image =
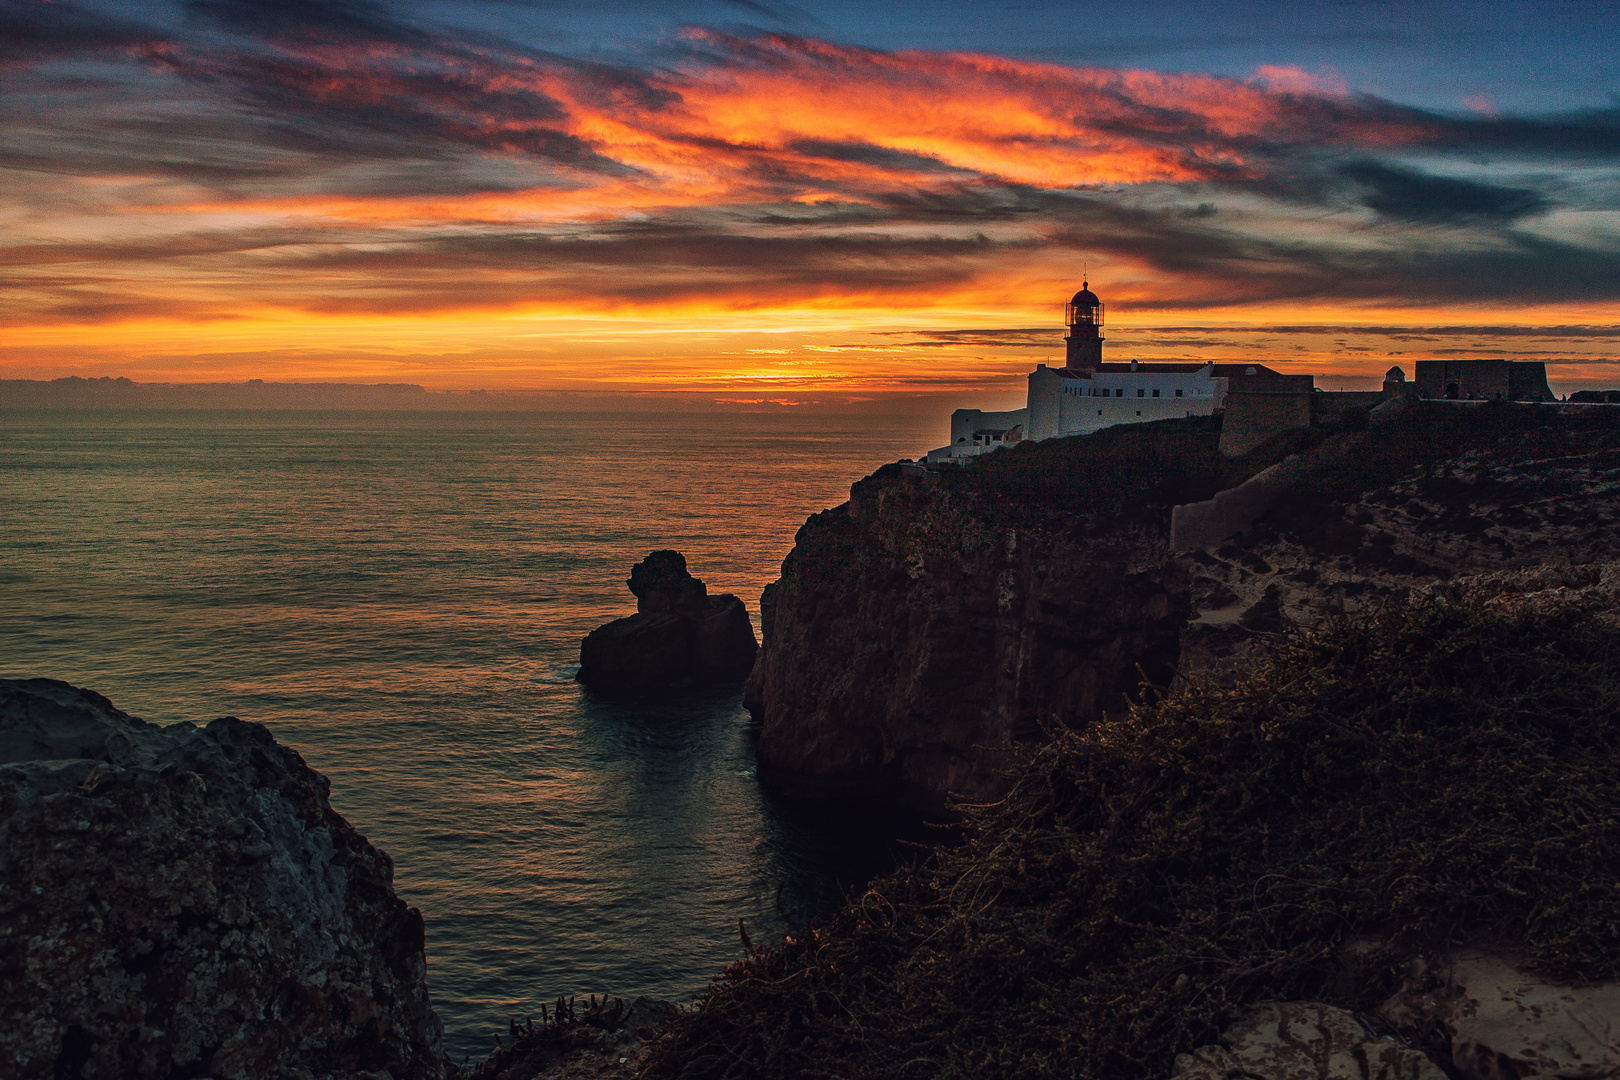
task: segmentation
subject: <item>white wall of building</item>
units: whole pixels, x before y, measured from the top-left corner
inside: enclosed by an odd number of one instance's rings
[[[1213,365],[1189,372],[1152,371],[1145,368],[1115,371],[1077,372],[1040,365],[1030,375],[1026,408],[1001,413],[962,408],[952,413],[951,445],[929,452],[931,462],[971,457],[1026,439],[1037,440],[1089,433],[1118,424],[1208,415],[1222,405],[1229,380],[1214,375]]]
[[[952,413],[950,450],[952,458],[973,456],[1021,441],[1027,436],[1028,407],[1022,409],[1000,412],[986,412],[975,409],[959,409]]]
[[[1040,369],[1031,377],[1030,413],[1045,418],[1055,414],[1056,426],[1031,424],[1030,437],[1041,438],[1083,434],[1114,425],[1211,414],[1224,397],[1227,379],[1214,377],[1212,366],[1193,372],[1169,372],[1142,370],[1092,373],[1090,378],[1063,377],[1050,369],[1051,377],[1042,378]]]

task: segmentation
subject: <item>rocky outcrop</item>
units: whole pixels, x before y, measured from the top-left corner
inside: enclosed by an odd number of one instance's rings
[[[1169,557],[1168,512],[1061,531],[991,524],[971,498],[889,468],[854,485],[849,503],[811,518],[801,529],[779,579],[761,597],[764,648],[744,694],[759,724],[758,757],[761,780],[792,796],[850,799],[898,798],[923,809],[937,809],[949,792],[972,800],[991,796],[998,785],[999,747],[1036,735],[1044,724],[1076,724],[1121,705],[1141,679],[1137,666],[1162,682],[1172,673],[1188,597],[1187,573]]]
[[[428,1004],[422,917],[393,894],[391,862],[330,808],[328,782],[261,726],[232,718],[160,728],[119,711],[103,696],[50,680],[0,681],[0,1054],[9,1076],[85,1078],[199,1076],[230,1078],[356,1077],[433,1078],[446,1074],[441,1025]]]
[[[708,595],[705,583],[689,574],[683,554],[661,549],[634,566],[627,584],[639,602],[637,614],[611,622],[591,632],[582,642],[578,679],[594,688],[612,690],[638,690],[687,682],[710,683],[745,678],[753,666],[758,646],[745,604],[733,594]]]
[[[1176,1056],[1173,1080],[1222,1080],[1238,1076],[1266,1080],[1438,1080],[1450,1074],[1468,1080],[1528,1080],[1535,1077],[1604,1080],[1620,1077],[1620,985],[1609,983],[1580,986],[1552,979],[1527,965],[1490,952],[1462,949],[1434,961],[1413,959],[1404,986],[1379,1008],[1372,1024],[1342,1009],[1315,1002],[1268,1003],[1253,1008],[1223,1033],[1220,1043]],[[1428,1054],[1413,1044],[1429,1044]]]
[[[1221,1043],[1176,1056],[1173,1080],[1226,1080],[1239,1076],[1248,1080],[1445,1080],[1446,1074],[1422,1052],[1390,1037],[1373,1034],[1348,1011],[1315,1002],[1266,1003],[1253,1009],[1223,1033]]]
[[[1400,1028],[1420,1030],[1439,1026],[1449,1036],[1452,1063],[1466,1080],[1519,1080],[1536,1076],[1606,1080],[1620,1076],[1620,984],[1577,986],[1558,981],[1497,955],[1476,951],[1460,951],[1433,963],[1416,960],[1408,984],[1380,1009],[1382,1015]]]

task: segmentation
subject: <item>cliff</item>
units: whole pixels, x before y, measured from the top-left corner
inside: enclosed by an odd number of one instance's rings
[[[761,602],[764,642],[744,697],[758,725],[761,780],[791,795],[828,798],[891,797],[935,809],[952,793],[973,802],[997,795],[1008,748],[1055,727],[1080,728],[1122,708],[1144,681],[1163,687],[1193,673],[1227,674],[1270,633],[1315,625],[1465,570],[1588,562],[1615,540],[1620,430],[1602,410],[1416,405],[1365,434],[1327,426],[1282,436],[1235,462],[1217,452],[1218,430],[1206,420],[1170,421],[1018,446],[958,467],[887,466],[853,486],[849,503],[809,519]],[[1286,471],[1291,485],[1244,534],[1190,551],[1171,551],[1172,508],[1205,500],[1300,451],[1319,449]]]
[[[853,798],[889,792],[926,806],[947,790],[975,799],[990,794],[1004,743],[1035,736],[1043,723],[1076,723],[1118,703],[1139,678],[1133,666],[1141,662],[1163,681],[1173,669],[1180,623],[1188,616],[1188,577],[1167,557],[1165,528],[1153,519],[1117,522],[1105,529],[1060,531],[988,524],[952,493],[879,476],[856,485],[849,504],[811,519],[801,531],[781,577],[761,598],[765,646],[750,680],[746,701],[761,722],[758,751],[762,780],[790,794]]]
[[[1587,587],[1620,545],[1620,425],[1609,410],[1536,406],[1419,406],[1390,425],[1372,432],[1353,452],[1324,462],[1301,477],[1293,489],[1242,533],[1177,558],[1190,569],[1195,615],[1183,630],[1180,668],[1183,673],[1227,677],[1238,663],[1263,652],[1272,633],[1320,628],[1338,619],[1371,613],[1415,590],[1432,589],[1460,574],[1529,573],[1549,591]]]
[[[1182,626],[1191,614],[1191,574],[1168,550],[1170,510],[1177,503],[1203,498],[1275,460],[1288,444],[1228,464],[1218,452],[1219,428],[1203,418],[1108,430],[1089,436],[1033,444],[936,471],[889,465],[853,486],[849,503],[811,518],[800,531],[778,579],[761,597],[763,647],[744,699],[758,723],[761,780],[789,794],[810,797],[895,797],[924,809],[937,809],[948,791],[974,801],[995,793],[1006,747],[1052,726],[1078,725],[1122,705],[1143,675],[1163,683],[1175,672]]]
[[[968,1078],[1355,1080],[1620,1076],[1620,788],[1620,674],[1620,564],[1582,566],[1576,581],[1549,587],[1545,566],[1464,575],[1298,637],[1275,636],[1268,654],[1229,685],[1205,679],[1017,750],[1002,798],[964,809],[964,842],[876,881],[839,911],[728,967],[696,1010],[675,1018],[643,1066],[647,1080],[782,1080],[809,1075]]]
[[[203,1076],[241,1080],[306,1077],[439,1078],[449,1070],[426,988],[423,918],[393,894],[391,862],[330,808],[327,781],[261,726],[231,718],[161,728],[123,713],[102,696],[52,680],[0,680],[0,1054],[9,1076],[95,1078]]]

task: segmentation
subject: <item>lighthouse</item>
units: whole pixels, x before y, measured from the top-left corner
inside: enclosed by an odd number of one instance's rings
[[[1066,368],[1072,370],[1096,370],[1101,364],[1103,338],[1100,331],[1104,320],[1104,306],[1095,293],[1089,291],[1089,281],[1083,281],[1082,288],[1066,306],[1065,315],[1068,333],[1065,339],[1067,344]]]
[[[1105,363],[1102,358],[1104,306],[1086,281],[1065,307],[1066,360],[1062,368],[1039,364],[1029,376],[1026,407],[1001,413],[959,408],[951,416],[951,444],[928,452],[929,462],[961,461],[1022,442],[1088,434],[1115,425],[1191,418],[1225,410],[1219,451],[1229,457],[1245,453],[1277,432],[1310,425],[1314,381],[1311,375],[1286,375],[1256,363],[1172,362],[1137,361]]]

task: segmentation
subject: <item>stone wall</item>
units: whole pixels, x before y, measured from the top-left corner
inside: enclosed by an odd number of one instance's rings
[[[1219,452],[1228,457],[1237,457],[1252,451],[1276,435],[1286,431],[1310,427],[1312,414],[1312,391],[1309,384],[1300,389],[1231,389],[1225,399]]]

